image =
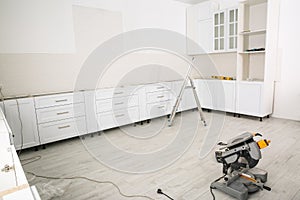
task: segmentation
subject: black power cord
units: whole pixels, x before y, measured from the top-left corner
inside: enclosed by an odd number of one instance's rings
[[[213,200],[215,200],[215,196],[213,192],[213,189],[217,189],[216,188],[212,186],[212,184],[219,181],[225,177],[226,175],[225,173],[224,175],[220,177],[212,182],[210,188],[210,192],[213,198]]]
[[[158,189],[157,192],[159,194],[161,194],[165,196],[171,200],[175,200],[173,198],[168,195],[164,193],[163,193],[161,189]]]
[[[97,180],[82,176],[66,177],[62,178],[60,177],[56,177],[48,176],[38,175],[32,172],[26,172],[26,173],[39,178],[49,179],[56,180],[74,180],[78,179],[85,180],[96,183],[101,184],[108,184],[112,185],[117,189],[119,194],[124,197],[127,198],[143,198],[151,200],[156,200],[148,196],[142,195],[128,195],[123,193],[117,184],[111,181],[101,181]]]
[[[20,160],[22,163],[21,162],[22,166],[24,166],[31,163],[35,162],[41,159],[42,157],[39,155],[33,157]],[[23,163],[24,162],[26,163]]]

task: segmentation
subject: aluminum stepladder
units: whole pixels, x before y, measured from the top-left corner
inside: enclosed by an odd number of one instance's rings
[[[169,126],[172,126],[175,116],[181,101],[185,90],[187,87],[188,89],[187,84],[189,80],[193,93],[197,106],[198,111],[200,116],[201,121],[202,121],[204,126],[206,126],[207,125],[204,117],[204,113],[203,113],[199,98],[198,97],[196,90],[196,88],[194,85],[193,81],[190,77],[190,73],[192,68],[192,65],[189,65],[189,69],[188,70],[182,86],[179,94],[177,98],[174,106],[173,107],[172,111],[170,115],[169,122]],[[194,59],[195,58],[191,59],[194,60]]]

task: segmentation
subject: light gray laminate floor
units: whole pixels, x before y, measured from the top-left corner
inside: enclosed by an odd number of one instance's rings
[[[76,138],[47,145],[46,149],[35,152],[31,149],[22,151],[21,160],[38,155],[43,157],[39,160],[24,166],[24,170],[42,175],[59,177],[84,176],[102,181],[109,180],[117,183],[122,192],[129,195],[134,194],[146,195],[159,200],[168,199],[155,193],[158,187],[176,200],[212,199],[209,189],[210,182],[222,175],[222,165],[214,160],[214,147],[205,158],[200,158],[200,151],[207,150],[213,144],[220,140],[226,140],[241,133],[246,131],[263,133],[264,137],[272,141],[271,146],[262,150],[263,157],[257,166],[269,172],[268,186],[272,188],[272,192],[262,191],[251,195],[249,199],[256,199],[273,200],[277,199],[286,200],[300,200],[300,122],[271,118],[261,122],[256,118],[226,116],[222,113],[205,113],[209,126],[204,128],[201,123],[195,131],[198,120],[197,112],[188,111],[176,117],[175,126],[167,127],[165,117],[152,120],[150,124],[139,125],[135,127],[131,125],[107,131],[100,136],[96,134],[92,137],[87,135],[84,140]],[[36,185],[43,200],[50,199],[65,199],[69,200],[86,199],[98,199],[119,200],[131,199],[120,196],[116,188],[108,184],[99,184],[82,180],[49,180],[41,178],[37,178],[27,174],[30,184]],[[215,190],[216,200],[228,200],[233,198]],[[146,198],[130,198],[142,200]],[[149,173],[140,173],[147,170]],[[217,131],[218,126],[221,131]]]

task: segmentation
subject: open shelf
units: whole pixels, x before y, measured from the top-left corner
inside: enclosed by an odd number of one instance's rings
[[[243,52],[238,52],[241,54],[263,54],[266,52],[264,51],[251,51],[247,52],[249,51],[245,51]]]
[[[266,33],[266,29],[262,29],[260,30],[248,31],[244,31],[239,34],[241,35],[254,35],[265,34]]]

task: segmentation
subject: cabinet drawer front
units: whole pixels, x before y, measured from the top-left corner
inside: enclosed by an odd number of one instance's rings
[[[36,108],[43,108],[57,106],[66,105],[74,103],[80,103],[84,102],[84,97],[81,91],[78,93],[74,93],[62,94],[45,96],[35,97],[35,104]]]
[[[172,105],[171,106],[171,101],[165,101],[167,102],[155,103],[147,104],[147,116],[150,118],[152,118],[166,115],[171,113]]]
[[[172,93],[169,91],[164,91],[160,92],[156,92],[150,93],[145,94],[147,95],[147,103],[152,103],[157,102],[170,100],[172,96]]]
[[[100,113],[97,115],[98,121],[98,125],[100,130],[103,130],[115,127],[123,126],[124,125],[133,123],[139,121],[139,111],[138,107],[133,107],[128,109],[111,112]]]
[[[153,84],[147,85],[145,86],[146,90],[146,92],[152,92],[163,91],[170,90],[172,85],[172,83],[170,82],[164,82],[166,83]]]
[[[138,95],[133,95],[131,96],[123,97],[108,99],[102,100],[98,100],[96,103],[97,113],[110,111],[114,110],[118,110],[124,108],[132,107],[134,106],[138,106],[139,101],[138,100]]]
[[[82,103],[78,103],[80,104],[75,104],[71,105],[54,107],[39,109],[36,111],[37,113],[38,124],[45,123],[60,120],[72,118],[82,116],[86,115],[85,114],[84,104]]]
[[[127,86],[129,87],[120,88],[116,88],[100,89],[96,90],[96,94],[95,95],[97,100],[102,99],[104,99],[115,98],[128,96],[136,94],[136,90],[137,88],[133,86]]]
[[[76,118],[63,120],[57,122],[53,122],[42,124],[39,125],[39,132],[42,145],[43,144],[56,141],[73,137],[82,135],[87,133],[86,128],[86,126],[85,117],[80,117]]]

